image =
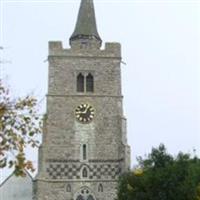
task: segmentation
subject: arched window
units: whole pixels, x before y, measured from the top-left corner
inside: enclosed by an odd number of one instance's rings
[[[89,92],[93,92],[94,90],[94,80],[93,76],[89,73],[86,78],[86,91]]]
[[[83,150],[82,154],[83,152],[83,160],[86,160],[87,158],[87,147],[85,143],[83,146],[82,152]]]
[[[81,72],[77,77],[77,92],[84,92],[84,77]]]
[[[71,192],[71,185],[69,183],[66,188],[67,193],[68,192]]]
[[[94,200],[94,198],[92,194],[90,194],[89,190],[83,190],[82,189],[81,194],[78,195],[76,199],[77,200]]]
[[[82,171],[82,176],[83,178],[87,178],[88,176],[88,172],[85,166]]]
[[[101,184],[99,184],[98,188],[98,192],[103,192],[103,185]]]

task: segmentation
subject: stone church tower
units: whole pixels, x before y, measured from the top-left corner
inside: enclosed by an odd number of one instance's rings
[[[49,76],[47,100],[47,112],[44,125],[43,143],[39,152],[39,172],[34,182],[34,200],[114,200],[116,196],[117,181],[120,174],[129,169],[130,163],[130,150],[126,138],[126,120],[123,115],[121,87],[121,73],[120,69],[121,59],[121,49],[119,43],[106,43],[104,49],[100,49],[102,41],[97,31],[94,8],[92,0],[82,0],[75,29],[70,39],[70,49],[63,49],[61,42],[49,42]]]

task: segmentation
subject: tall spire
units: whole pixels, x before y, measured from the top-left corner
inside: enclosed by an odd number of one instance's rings
[[[93,0],[81,0],[80,9],[79,8],[78,18],[76,24],[75,29],[71,37],[70,38],[70,43],[71,45],[72,41],[83,40],[92,41],[92,40],[97,42],[101,45],[102,40],[101,39],[98,33],[96,24],[95,13],[94,7]]]

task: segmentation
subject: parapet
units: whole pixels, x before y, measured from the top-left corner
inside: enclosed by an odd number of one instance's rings
[[[81,48],[74,48],[64,49],[61,41],[50,41],[49,44],[49,56],[53,56],[74,57],[87,57],[112,58],[121,59],[121,47],[120,43],[112,42],[114,43],[105,43],[105,47],[106,48],[102,49],[97,48],[97,49],[84,48],[84,46]]]
[[[105,50],[103,50],[107,53],[109,53],[109,52],[115,55],[119,55],[120,58],[121,56],[121,44],[119,43],[114,42],[112,43],[105,43]]]
[[[49,41],[49,54],[53,54],[57,52],[59,52],[63,50],[62,42],[60,41]]]

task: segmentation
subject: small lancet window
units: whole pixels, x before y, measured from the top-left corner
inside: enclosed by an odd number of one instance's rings
[[[87,147],[85,143],[83,146],[83,160],[86,160],[87,158]]]
[[[87,178],[88,176],[88,172],[85,166],[82,171],[82,176],[83,178]]]
[[[86,78],[86,91],[89,92],[93,92],[94,90],[94,80],[93,76],[89,73]]]
[[[81,72],[77,77],[77,92],[84,92],[84,77]]]
[[[101,184],[99,184],[98,188],[98,192],[103,192],[103,185]]]
[[[67,193],[68,192],[71,192],[71,185],[69,183],[66,188]]]

